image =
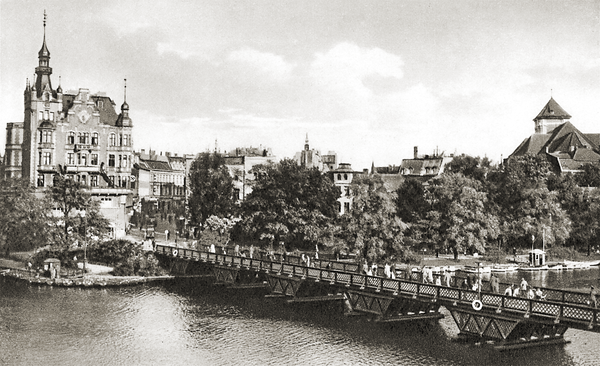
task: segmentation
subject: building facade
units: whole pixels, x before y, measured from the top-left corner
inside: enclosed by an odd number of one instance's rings
[[[350,186],[355,176],[362,175],[368,175],[368,170],[358,171],[354,171],[350,163],[340,163],[337,169],[331,170],[328,173],[336,186],[340,188],[340,196],[337,200],[338,204],[338,211],[340,215],[342,215],[350,211],[352,206],[352,200],[353,198]]]
[[[52,86],[50,61],[50,53],[46,44],[45,33],[46,21],[44,18],[44,34],[43,43],[38,55],[38,65],[35,69],[35,79],[31,84],[27,80],[24,95],[24,122],[7,123],[7,136],[5,156],[5,177],[20,177],[28,180],[41,192],[47,187],[52,186],[54,177],[59,174],[81,182],[100,204],[101,213],[111,222],[115,238],[124,235],[128,217],[128,209],[131,205],[131,170],[133,163],[132,121],[129,117],[129,107],[125,99],[117,115],[114,100],[101,93],[91,94],[88,89],[82,88],[74,92],[63,92],[60,82],[56,89]]]
[[[253,166],[274,163],[278,161],[277,157],[273,155],[271,149],[253,148],[242,147],[244,148],[236,148],[235,151],[224,156],[225,164],[233,178],[234,192],[233,196],[236,201],[243,201],[247,195],[251,193],[252,189],[252,183],[255,179],[255,175],[253,170]]]

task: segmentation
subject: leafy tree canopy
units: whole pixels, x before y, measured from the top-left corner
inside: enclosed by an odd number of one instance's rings
[[[491,161],[486,157],[482,158],[478,157],[472,157],[468,155],[462,154],[459,156],[455,156],[445,167],[445,171],[448,173],[460,173],[467,177],[475,179],[480,181],[484,181],[491,167]]]
[[[443,175],[432,181],[432,185],[429,191],[429,199],[432,203],[432,211],[427,215],[432,224],[437,226],[438,240],[446,247],[454,249],[459,252],[466,250],[484,253],[489,240],[495,240],[499,234],[499,225],[498,218],[490,212],[486,193],[482,191],[482,183],[474,178],[466,177],[458,172]]]
[[[53,185],[48,192],[49,198],[53,207],[58,209],[62,214],[60,215],[52,214],[48,224],[54,228],[51,232],[52,236],[50,244],[67,247],[78,246],[85,244],[91,244],[98,241],[103,240],[109,229],[109,221],[99,212],[99,203],[91,198],[91,195],[87,192],[82,184],[72,179],[59,175],[54,178]]]
[[[387,192],[379,175],[372,176],[355,176],[350,187],[353,197],[351,211],[341,216],[341,231],[352,250],[358,251],[360,257],[372,262],[379,262],[383,260],[403,260],[410,256],[410,251],[403,243],[403,231],[407,227],[396,214],[395,193]]]
[[[51,206],[48,202],[41,198],[36,197],[34,190],[27,180],[19,179],[8,179],[6,180],[0,180],[0,245],[7,254],[10,250],[17,251],[27,251],[47,244],[50,236],[50,228],[48,224],[51,213]]]
[[[202,226],[209,217],[213,215],[221,217],[227,217],[233,214],[234,210],[233,189],[233,180],[225,163],[223,156],[217,153],[201,153],[193,162],[190,169],[189,178],[190,195],[188,205],[191,222],[196,225]]]
[[[340,191],[333,183],[331,179],[316,169],[307,169],[298,165],[294,160],[285,159],[276,164],[260,165],[253,167],[256,178],[252,191],[246,198],[241,206],[241,220],[236,227],[237,236],[261,241],[271,244],[283,241],[299,249],[312,249],[319,239],[323,231],[337,214],[336,206]]]

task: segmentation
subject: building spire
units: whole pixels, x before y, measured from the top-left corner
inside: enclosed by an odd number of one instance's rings
[[[129,117],[128,115],[129,111],[129,106],[126,101],[126,79],[124,79],[124,101],[121,107],[122,117],[124,119],[130,118]]]
[[[35,71],[38,76],[35,83],[37,94],[38,99],[42,94],[46,88],[47,85],[54,95],[54,92],[51,85],[50,75],[52,74],[52,69],[49,65],[50,53],[46,45],[46,23],[47,17],[45,9],[44,12],[44,17],[43,24],[44,30],[42,47],[38,53],[39,64]]]
[[[307,152],[309,150],[309,146],[308,133],[306,133],[306,136],[304,148]]]

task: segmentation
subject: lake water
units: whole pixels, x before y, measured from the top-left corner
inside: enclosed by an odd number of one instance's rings
[[[484,347],[456,342],[457,328],[449,313],[444,310],[445,318],[431,325],[383,325],[358,317],[343,317],[338,306],[306,304],[287,305],[272,299],[265,299],[257,290],[236,290],[200,285],[192,281],[120,288],[88,289],[33,286],[0,276],[0,364],[15,365],[316,365],[598,365],[600,358],[600,334],[569,329],[564,337],[572,343],[566,345],[510,351],[500,353]],[[587,270],[503,275],[502,282],[517,282],[523,276],[533,285],[586,290],[594,283],[598,286],[599,268]]]

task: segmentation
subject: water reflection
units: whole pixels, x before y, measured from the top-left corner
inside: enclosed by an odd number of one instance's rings
[[[573,342],[563,347],[554,347],[499,353],[486,348],[462,344],[452,340],[458,331],[450,314],[445,312],[446,318],[430,324],[378,324],[363,318],[343,317],[339,305],[283,304],[275,300],[267,300],[257,291],[244,291],[202,286],[192,282],[157,286],[142,286],[114,289],[72,289],[30,286],[0,277],[0,364],[123,365],[179,365],[183,364],[204,365],[390,365],[573,365],[594,364],[600,357],[600,334],[569,330],[566,337]],[[532,274],[525,279],[536,285],[546,283],[565,283],[573,287],[584,283],[583,275],[575,273],[559,276]],[[504,279],[509,282],[522,278],[520,273]],[[594,270],[589,270],[587,281],[593,280]]]

